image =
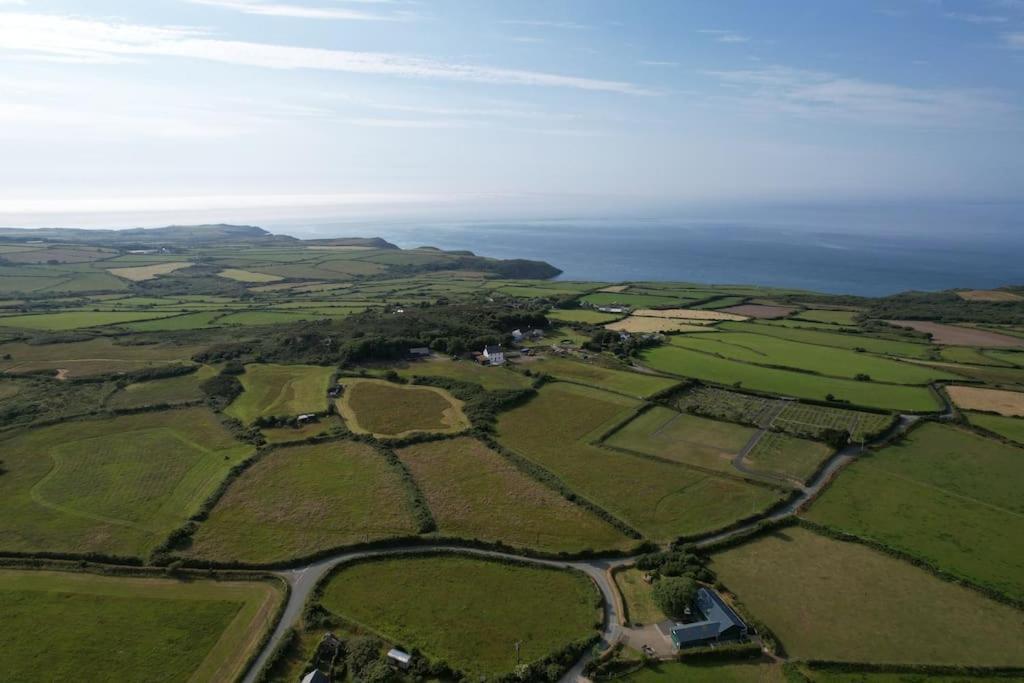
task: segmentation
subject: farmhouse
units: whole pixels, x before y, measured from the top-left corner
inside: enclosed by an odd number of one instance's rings
[[[486,363],[492,366],[497,366],[505,364],[505,355],[500,345],[486,345],[483,351],[482,356]]]
[[[389,663],[396,666],[401,669],[405,670],[410,667],[411,659],[411,655],[397,648],[392,648],[387,654],[387,658]]]
[[[740,640],[747,635],[747,626],[715,591],[702,587],[697,590],[693,605],[703,619],[685,624],[679,623],[670,627],[668,635],[676,649],[706,645],[714,643]]]

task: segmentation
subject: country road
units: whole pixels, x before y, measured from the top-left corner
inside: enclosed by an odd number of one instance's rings
[[[610,569],[633,563],[637,557],[620,557],[574,561],[540,559],[508,553],[448,544],[426,545],[345,552],[293,569],[277,572],[289,583],[291,590],[287,604],[270,638],[243,678],[243,683],[254,683],[286,632],[299,618],[314,588],[329,571],[338,565],[364,558],[443,551],[464,553],[484,557],[510,559],[543,566],[569,568],[583,572],[593,580],[602,594],[604,606],[604,622],[601,635],[606,647],[615,644],[624,633],[617,607],[617,591],[610,578]],[[862,445],[852,444],[833,454],[812,480],[782,507],[733,529],[708,534],[692,543],[699,549],[747,532],[762,522],[779,520],[793,515],[805,504],[816,497],[837,472],[855,460],[863,451]],[[900,415],[892,427],[871,443],[878,443],[903,433],[921,418],[915,415]],[[583,657],[562,679],[560,683],[572,683],[583,680],[582,671],[590,655]],[[939,418],[948,417],[948,408]]]

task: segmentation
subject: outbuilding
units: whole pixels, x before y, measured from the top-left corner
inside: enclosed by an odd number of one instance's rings
[[[387,658],[390,663],[403,670],[407,670],[411,664],[411,655],[397,648],[392,648],[387,654]]]

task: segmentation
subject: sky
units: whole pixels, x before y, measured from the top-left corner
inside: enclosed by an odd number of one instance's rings
[[[175,221],[416,216],[432,217],[523,218],[671,213],[681,207],[769,202],[1020,201],[1024,196],[1024,0],[256,0],[0,0],[0,225],[152,225]]]

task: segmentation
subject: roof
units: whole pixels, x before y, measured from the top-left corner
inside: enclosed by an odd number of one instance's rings
[[[411,659],[411,655],[403,651],[393,647],[387,654],[387,657],[404,664],[408,664]]]
[[[302,679],[302,683],[329,683],[329,678],[317,669],[315,669]]]
[[[429,355],[431,350],[427,347],[414,347],[410,348],[408,352],[415,355]]]
[[[710,621],[703,621],[689,624],[681,624],[674,627],[671,631],[671,636],[674,643],[679,645],[716,638],[719,632],[719,623]]]
[[[486,345],[484,351],[485,353],[490,354],[501,353],[502,349],[500,345]]]
[[[746,631],[746,625],[739,617],[722,599],[716,592],[700,586],[695,596],[694,605],[704,617],[703,621],[686,624],[677,624],[671,628],[671,638],[677,646],[716,638],[729,629],[735,627],[742,631]]]

